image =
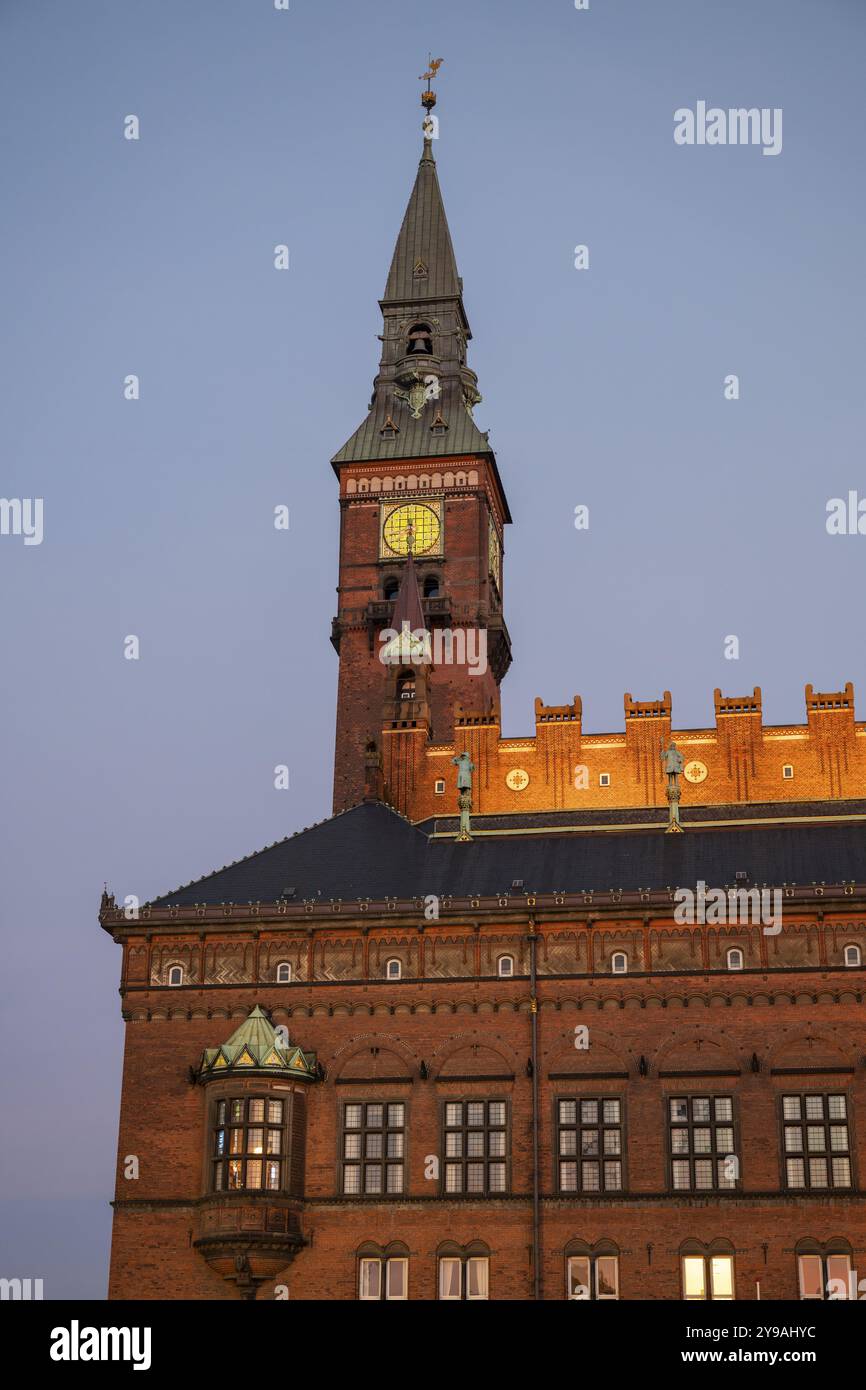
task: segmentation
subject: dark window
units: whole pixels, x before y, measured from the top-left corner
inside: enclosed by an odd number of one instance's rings
[[[614,1097],[594,1097],[590,1098],[560,1098],[557,1103],[557,1142],[559,1189],[563,1192],[585,1192],[618,1191],[623,1189],[623,1141],[622,1100]]]
[[[434,575],[429,575],[424,579],[423,592],[424,598],[438,597],[440,594],[440,582],[438,577]]]
[[[796,1189],[850,1188],[852,1184],[850,1135],[848,1121],[847,1100],[844,1094],[801,1093],[783,1095],[782,1100],[782,1141],[785,1187]]]
[[[405,674],[398,677],[397,688],[397,692],[398,700],[405,702],[414,701],[416,694],[416,686],[414,674]]]
[[[500,1100],[492,1101],[447,1101],[444,1106],[444,1178],[443,1191],[448,1194],[486,1195],[505,1192],[507,1188],[508,1138],[506,1103]]]
[[[344,1103],[342,1121],[342,1190],[345,1195],[372,1196],[393,1195],[404,1191],[405,1132],[405,1103],[377,1101]]]
[[[407,348],[408,354],[432,354],[432,333],[429,325],[421,323],[416,323],[409,329]]]
[[[383,584],[383,595],[385,600],[393,600],[396,596],[399,589],[399,579],[393,576],[386,579]]]
[[[736,1188],[739,1177],[739,1161],[736,1152],[732,1097],[726,1096],[687,1096],[669,1098],[669,1140],[672,1187],[676,1190],[717,1190]]]
[[[213,1128],[211,1190],[216,1191],[250,1189],[280,1190],[284,1186],[286,1138],[286,1104],[284,1100],[270,1097],[244,1097],[218,1100],[215,1105],[215,1120]]]

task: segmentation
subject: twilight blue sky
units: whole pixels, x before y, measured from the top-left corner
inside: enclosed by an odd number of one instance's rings
[[[802,721],[804,682],[829,690],[853,679],[866,713],[866,675],[860,607],[866,538],[826,535],[826,500],[866,486],[864,433],[864,73],[866,8],[861,0],[594,0],[583,14],[568,0],[367,0],[292,0],[288,14],[261,0],[1,0],[0,9],[3,342],[0,346],[0,493],[44,499],[44,543],[0,536],[0,706],[3,726],[2,951],[3,1130],[0,1274],[45,1278],[47,1297],[104,1297],[122,1043],[117,984],[119,953],[95,923],[101,886],[149,898],[329,814],[336,662],[328,637],[336,580],[337,488],[328,460],[363,417],[377,361],[378,302],[420,150],[419,82],[428,48],[441,57],[437,161],[475,339],[469,352],[516,524],[506,538],[505,605],[516,661],[504,685],[505,734],[531,733],[533,696],[560,704],[580,692],[588,731],[621,729],[623,691],[645,699],[672,690],[676,725],[711,724],[713,686],[735,695],[763,686],[765,722]],[[783,152],[674,145],[673,111],[696,104],[783,108]],[[291,531],[273,531],[273,506],[290,505]],[[291,790],[273,790],[274,764],[290,765]],[[273,270],[273,246],[290,245],[291,270]],[[573,269],[574,244],[590,245],[590,271]],[[141,376],[141,400],[123,400],[126,374]],[[725,374],[740,375],[741,400],[723,399]],[[590,505],[590,532],[573,530],[576,504]],[[137,144],[121,138],[127,113],[142,122]],[[123,638],[139,635],[141,660],[123,660]],[[725,635],[740,636],[740,661],[723,660]]]

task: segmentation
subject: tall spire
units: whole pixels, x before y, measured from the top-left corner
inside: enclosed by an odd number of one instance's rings
[[[424,77],[428,85],[421,98],[426,111],[422,152],[415,180],[396,243],[380,308],[383,316],[382,352],[367,418],[331,461],[337,472],[342,464],[364,461],[493,453],[486,436],[477,428],[471,412],[481,399],[475,374],[465,363],[471,333],[463,301],[463,290],[444,207],[433,150],[437,126],[430,113],[437,98],[429,83],[443,60],[432,60]]]

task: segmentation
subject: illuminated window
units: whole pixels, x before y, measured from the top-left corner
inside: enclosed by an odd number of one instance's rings
[[[215,1104],[213,1131],[211,1190],[279,1190],[283,1187],[286,1141],[286,1103],[281,1099],[260,1096],[219,1099]]]
[[[798,1244],[797,1264],[799,1296],[801,1300],[820,1300],[824,1299],[845,1300],[857,1296],[857,1290],[852,1288],[852,1255],[837,1248],[836,1253],[832,1253],[832,1246],[819,1246],[816,1242],[804,1241]]]
[[[732,1301],[734,1297],[734,1267],[733,1256],[728,1254],[701,1254],[684,1254],[681,1261],[683,1297],[686,1301],[712,1300],[717,1301]]]

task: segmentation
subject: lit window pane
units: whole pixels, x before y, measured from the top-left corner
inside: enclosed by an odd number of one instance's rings
[[[267,1152],[270,1154],[279,1154],[281,1151],[281,1139],[282,1135],[280,1130],[268,1130],[268,1137]]]
[[[221,1125],[225,1124],[227,1109],[225,1100],[218,1102],[217,1111],[217,1123]]]
[[[280,1186],[280,1164],[278,1160],[269,1160],[266,1164],[266,1184],[269,1190],[278,1190]]]
[[[215,1132],[215,1150],[216,1154],[222,1156],[225,1152],[225,1131],[221,1129]]]
[[[559,1122],[563,1125],[572,1125],[576,1123],[576,1117],[577,1111],[576,1102],[572,1100],[560,1100],[559,1105]]]
[[[250,1159],[247,1163],[247,1167],[246,1184],[247,1188],[259,1189],[262,1185],[262,1163],[260,1159]]]
[[[449,1103],[446,1107],[446,1125],[450,1127],[459,1126],[462,1122],[462,1103]]]
[[[240,1128],[230,1130],[230,1152],[234,1154],[243,1152],[243,1139],[244,1131]]]
[[[243,1118],[243,1100],[236,1099],[231,1102],[231,1119],[233,1123],[242,1122]]]
[[[794,1152],[802,1152],[803,1145],[802,1138],[802,1126],[786,1126],[784,1131],[785,1135],[785,1147],[787,1151]]]
[[[783,1117],[787,1120],[796,1120],[801,1118],[801,1101],[799,1096],[785,1096],[783,1099]]]
[[[617,1099],[603,1100],[603,1120],[605,1124],[620,1124],[620,1101]]]
[[[587,1125],[595,1125],[598,1121],[598,1102],[594,1100],[581,1101],[581,1123]]]
[[[228,1187],[231,1189],[239,1189],[242,1185],[242,1161],[238,1159],[231,1159],[228,1164]]]
[[[261,1123],[264,1119],[264,1111],[265,1103],[263,1099],[251,1099],[249,1102],[249,1114],[248,1118],[250,1123]]]
[[[402,1103],[392,1103],[388,1105],[388,1125],[392,1128],[402,1128],[404,1124],[404,1107]]]
[[[710,1261],[711,1269],[712,1296],[714,1300],[733,1300],[733,1259],[729,1256],[713,1256]]]
[[[705,1263],[703,1256],[685,1256],[682,1261],[683,1275],[684,1298],[689,1301],[702,1300],[706,1298]]]
[[[263,1151],[264,1137],[264,1132],[262,1128],[250,1128],[248,1131],[247,1148],[247,1152],[260,1155]]]
[[[283,1103],[279,1100],[269,1100],[268,1105],[268,1124],[281,1124],[283,1116]]]
[[[494,1126],[503,1126],[505,1123],[505,1102],[492,1102],[489,1104],[488,1121],[489,1125]]]
[[[362,1106],[359,1104],[349,1104],[345,1106],[344,1119],[344,1124],[345,1128],[350,1129],[360,1128],[362,1123]]]

